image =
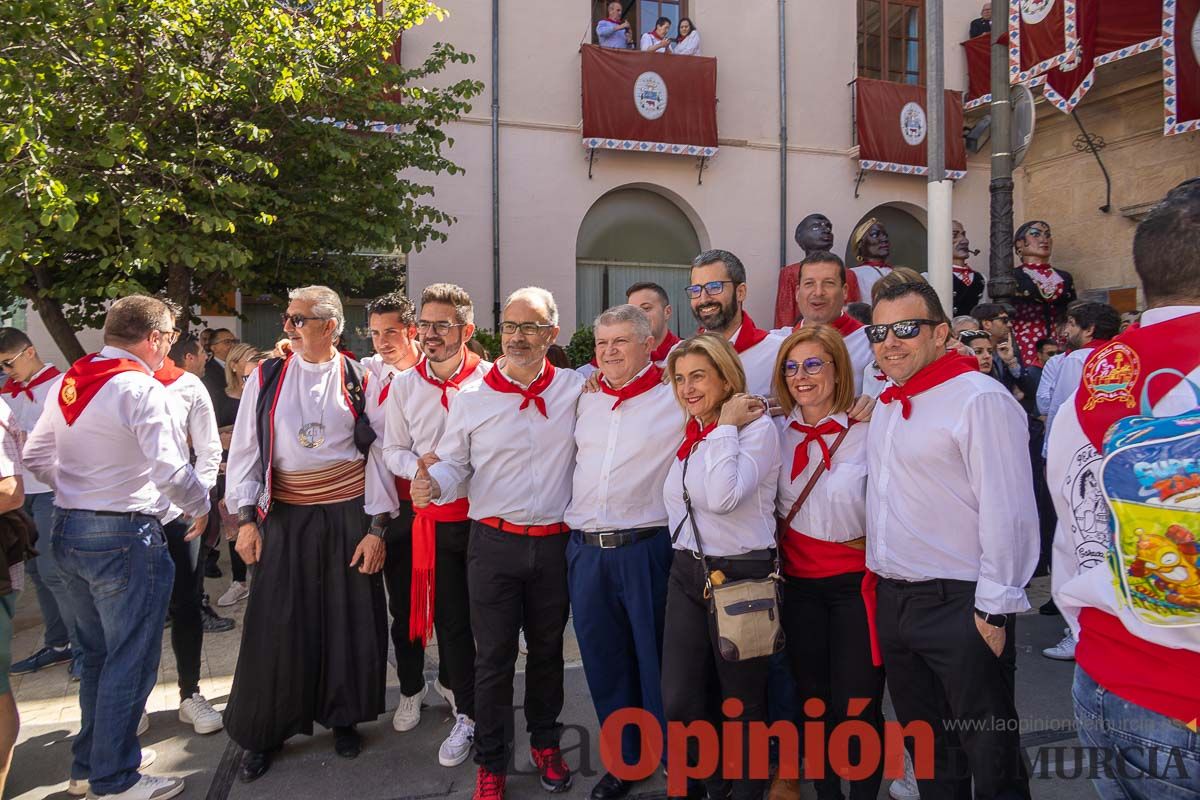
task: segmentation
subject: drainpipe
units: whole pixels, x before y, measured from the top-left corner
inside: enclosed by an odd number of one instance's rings
[[[500,246],[499,154],[499,15],[500,7],[499,0],[492,0],[491,91],[491,150],[492,192],[492,266],[493,288],[493,330],[498,331],[501,319]]]
[[[780,268],[787,264],[788,225],[787,212],[787,98],[786,63],[785,6],[786,0],[778,0],[779,60],[780,167],[780,195],[779,206],[780,220],[779,243],[780,251],[778,264]]]

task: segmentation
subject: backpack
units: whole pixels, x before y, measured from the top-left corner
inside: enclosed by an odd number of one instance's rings
[[[1105,437],[1099,475],[1100,487],[1110,511],[1111,540],[1107,558],[1118,596],[1144,623],[1162,627],[1200,626],[1200,426],[1200,389],[1178,370],[1162,368],[1148,375],[1142,387],[1140,414],[1122,418],[1112,425]],[[1193,389],[1197,404],[1186,413],[1167,417],[1154,417],[1149,402],[1149,387],[1156,376],[1176,375]]]

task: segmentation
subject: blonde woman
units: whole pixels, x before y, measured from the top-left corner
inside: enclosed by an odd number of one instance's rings
[[[766,719],[766,692],[769,657],[732,661],[722,658],[706,596],[706,571],[728,581],[765,578],[775,570],[775,499],[780,461],[778,436],[762,398],[745,394],[746,378],[736,352],[724,337],[705,333],[681,344],[669,355],[667,371],[686,419],[684,440],[673,460],[664,487],[664,498],[674,542],[665,621],[662,678],[666,719],[686,723],[703,720],[717,727],[723,720],[711,715],[727,698],[740,701],[741,713],[731,718],[744,723]],[[732,799],[749,800],[761,796],[764,780],[733,780]],[[706,778],[709,797],[726,797],[729,787],[719,772]],[[718,687],[718,696],[711,696],[703,687]],[[743,742],[744,764],[750,764]]]

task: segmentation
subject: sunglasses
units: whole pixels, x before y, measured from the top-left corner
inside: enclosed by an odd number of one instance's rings
[[[922,325],[937,326],[940,322],[927,319],[903,320],[888,324],[875,324],[866,326],[865,329],[868,340],[872,343],[881,343],[886,340],[889,330],[899,339],[903,340],[915,338],[919,333]]]
[[[783,374],[787,377],[795,377],[801,368],[808,376],[814,376],[820,373],[826,365],[833,362],[814,357],[809,357],[798,363],[790,359],[785,361],[783,365]]]
[[[707,282],[703,284],[696,284],[685,287],[685,291],[688,297],[693,299],[701,297],[702,292],[711,297],[721,295],[724,291],[725,284],[734,284],[733,280],[716,280]]]
[[[966,330],[959,333],[958,336],[959,341],[965,343],[969,340],[980,338],[991,337],[987,332],[980,330]]]
[[[11,358],[6,360],[0,361],[0,368],[7,370],[12,368],[16,360],[26,353],[29,349],[29,346],[25,346],[15,355]]]
[[[302,328],[307,321],[323,321],[325,318],[314,316],[306,316],[299,314],[289,314],[285,313],[281,315],[281,324],[285,326],[290,321],[294,328],[298,329]]]

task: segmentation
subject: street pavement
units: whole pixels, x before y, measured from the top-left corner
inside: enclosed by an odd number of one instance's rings
[[[151,725],[141,744],[156,751],[157,759],[147,772],[186,778],[185,800],[257,800],[271,798],[330,800],[351,796],[357,800],[467,800],[472,792],[475,770],[471,761],[450,770],[437,764],[437,749],[453,723],[447,705],[430,690],[420,725],[409,733],[395,733],[390,718],[400,695],[394,671],[389,669],[388,712],[375,723],[359,726],[365,740],[361,757],[351,761],[335,756],[329,732],[289,740],[266,777],[248,786],[235,780],[238,752],[223,733],[198,737],[177,718],[178,694],[169,637],[165,635],[160,679],[147,704]],[[77,684],[69,682],[64,666],[13,678],[13,686],[23,721],[5,798],[65,800],[72,738],[79,726]],[[1018,705],[1025,729],[1022,740],[1032,761],[1060,762],[1068,775],[1075,769],[1070,688],[1073,665],[1043,658],[1040,650],[1057,642],[1062,633],[1062,617],[1043,617],[1032,611],[1018,621]],[[577,778],[562,800],[583,800],[603,771],[599,755],[598,729],[572,630],[567,628],[563,747]],[[240,639],[240,619],[244,603],[219,613],[239,619],[239,630],[206,636],[201,690],[220,709],[227,698]],[[523,800],[546,797],[527,761],[528,741],[518,708],[514,767],[508,782],[508,799]],[[1054,768],[1043,778],[1036,769],[1031,791],[1035,799],[1082,800],[1096,797],[1088,779],[1055,777]],[[32,590],[19,599],[14,642],[14,658],[22,658],[40,645],[42,630]],[[665,781],[660,774],[638,785],[632,800],[664,797]],[[1045,579],[1037,579],[1029,594],[1035,608],[1046,599]],[[217,598],[228,584],[228,578],[208,580],[208,590]],[[437,675],[435,645],[427,654],[427,677]],[[523,657],[518,666],[516,702],[523,696]],[[815,797],[810,783],[803,786],[805,800]],[[879,797],[887,797],[886,781]]]

